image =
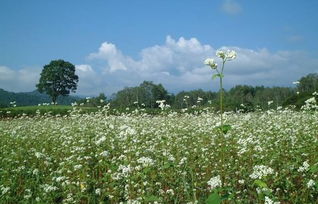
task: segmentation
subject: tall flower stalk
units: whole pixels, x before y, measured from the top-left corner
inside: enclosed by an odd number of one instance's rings
[[[216,52],[216,56],[222,59],[222,65],[221,69],[218,69],[218,65],[217,64],[213,58],[208,58],[203,62],[207,65],[213,70],[216,70],[217,73],[212,76],[212,79],[219,78],[220,85],[220,89],[219,93],[220,97],[220,119],[221,125],[220,127],[223,133],[226,129],[223,123],[224,123],[223,118],[223,83],[224,73],[223,75],[224,70],[224,66],[227,61],[230,61],[235,59],[237,55],[235,51],[233,50],[229,50],[225,51],[221,50],[219,50]]]
[[[226,62],[235,59],[237,55],[235,51],[231,50],[224,51],[220,50],[216,52],[216,56],[222,59],[222,65],[221,69],[218,69],[218,66],[214,59],[210,58],[208,58],[203,62],[207,65],[213,70],[216,70],[217,73],[212,76],[212,79],[219,78],[220,85],[220,89],[219,93],[220,97],[220,120],[221,124],[219,128],[221,136],[221,144],[222,142],[221,151],[221,180],[224,185],[225,183],[225,168],[224,164],[226,143],[224,135],[231,129],[231,125],[224,125],[223,116],[223,80],[224,76],[223,71],[224,73],[224,67]]]

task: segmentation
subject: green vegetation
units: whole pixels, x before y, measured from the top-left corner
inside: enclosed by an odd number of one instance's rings
[[[53,105],[54,104],[56,104],[58,96],[66,96],[70,94],[70,92],[75,92],[77,88],[78,77],[75,73],[75,66],[69,62],[62,60],[53,60],[49,64],[44,66],[40,77],[39,82],[36,86],[39,92],[42,93],[46,93],[51,97]]]
[[[14,117],[23,116],[27,116],[46,115],[61,115],[61,116],[65,115],[69,115],[69,113],[73,110],[73,106],[59,105],[43,105],[41,106],[26,106],[18,107],[0,108],[0,118]],[[81,107],[81,113],[97,112],[95,111],[99,110],[95,107]]]
[[[16,106],[32,106],[45,103],[51,103],[50,100],[51,102],[50,96],[46,95],[47,94],[42,94],[37,91],[20,93],[15,93],[6,91],[2,89],[0,89],[0,108],[3,107],[8,107],[10,106],[10,102],[14,102],[15,101]],[[61,105],[69,105],[74,102],[80,99],[79,97],[71,96],[62,96],[57,99],[57,103]]]
[[[136,112],[111,116],[107,105],[98,112],[81,114],[76,109],[66,117],[59,117],[44,115],[26,116],[0,121],[1,148],[0,155],[0,203],[172,203],[235,203],[318,203],[318,159],[317,155],[318,109],[297,111],[285,109],[248,113],[224,113],[224,120],[233,127],[221,138],[217,128],[219,124],[219,115],[208,111],[198,114],[180,114],[173,111],[165,111],[154,116]],[[220,179],[220,174],[224,174],[224,179]]]
[[[155,102],[159,100],[164,100],[174,109],[181,109],[195,107],[214,107],[217,111],[219,108],[219,93],[208,91],[204,91],[201,89],[190,91],[182,91],[175,95],[174,94],[170,94],[165,90],[157,97],[153,94],[148,94],[143,84],[152,84],[152,86],[163,86],[161,85],[156,85],[151,82],[143,82],[140,86],[134,87],[126,88],[116,93],[109,102],[111,103],[111,107],[116,108],[121,108],[128,107],[132,108],[140,106],[146,108],[158,108],[158,103]],[[238,85],[227,91],[223,90],[224,97],[223,106],[226,111],[232,110],[243,109],[247,111],[252,111],[259,107],[264,110],[274,107],[282,106],[288,98],[296,95],[296,91],[294,89],[285,87],[273,87],[271,88],[260,86],[255,87],[243,85]],[[273,101],[273,104],[270,108],[268,105],[268,101]]]
[[[101,106],[105,103],[110,103],[112,109],[123,110],[127,108],[133,109],[138,108],[155,109],[160,107],[158,101],[163,100],[174,110],[179,110],[183,109],[212,107],[217,111],[219,108],[219,93],[210,91],[205,91],[200,89],[189,91],[182,91],[176,94],[171,94],[164,88],[162,84],[155,84],[149,81],[145,81],[138,86],[134,87],[127,87],[112,95],[108,100],[103,92],[99,96],[89,98],[89,100],[72,96],[62,96],[57,99],[58,104],[63,105],[70,105],[76,101],[78,105],[79,103],[86,107],[94,107]],[[260,109],[265,110],[282,106],[285,107],[293,105],[298,109],[305,104],[304,102],[311,97],[314,92],[318,92],[318,74],[310,74],[301,78],[295,87],[272,87],[256,86],[238,85],[227,91],[223,90],[224,97],[223,106],[225,111],[239,110],[250,111],[254,111]],[[42,94],[36,91],[27,93],[14,93],[5,91],[0,88],[0,107],[9,107],[11,102],[16,101],[16,106],[25,106],[36,105],[50,102],[50,96]]]

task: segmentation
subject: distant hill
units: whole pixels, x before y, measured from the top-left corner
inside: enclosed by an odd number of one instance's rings
[[[17,106],[25,106],[36,105],[44,103],[49,103],[51,102],[51,98],[46,94],[39,93],[38,91],[27,92],[23,92],[17,93],[6,91],[5,90],[0,88],[0,107],[8,107],[10,104],[10,102],[16,101]],[[81,97],[73,96],[59,96],[57,102],[62,105],[69,105],[77,100],[81,99]]]

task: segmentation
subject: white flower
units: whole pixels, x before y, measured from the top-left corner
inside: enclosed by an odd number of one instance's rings
[[[216,52],[216,56],[220,58],[225,59],[226,56],[224,51],[220,50],[219,50]]]
[[[154,161],[150,158],[146,157],[142,157],[137,160],[138,163],[143,165],[143,167],[147,167],[153,165],[154,163]]]
[[[10,187],[3,187],[1,186],[2,195],[6,194],[8,191],[9,193]]]
[[[224,60],[224,61],[228,61],[233,60],[235,59],[237,55],[235,51],[233,50],[229,50],[225,51],[221,50],[219,50],[216,52],[216,56]]]
[[[298,168],[298,172],[303,172],[308,170],[309,168],[309,166],[308,161],[304,161],[306,162],[303,162],[303,166],[302,166]]]
[[[45,184],[41,186],[46,193],[53,192],[51,191],[56,191],[58,188],[55,186],[47,185],[49,184]]]
[[[213,61],[215,60],[211,58],[207,58],[204,62],[204,64],[208,65],[212,68],[210,69],[216,69],[217,68],[217,64]]]
[[[220,176],[220,175],[213,177],[206,183],[209,185],[209,189],[212,190],[217,187],[222,186],[222,182]]]
[[[310,188],[314,186],[315,185],[315,181],[311,179],[307,182],[307,187]]]
[[[238,180],[239,185],[240,184],[244,184],[245,182],[245,180],[243,178],[242,180]]]
[[[37,158],[40,158],[44,155],[42,153],[38,152],[36,152],[35,155]]]
[[[269,198],[270,197],[265,196],[265,200],[264,204],[278,204],[281,202],[275,202]]]
[[[79,165],[75,165],[74,168],[74,170],[78,170],[82,168],[82,165],[80,163]]]
[[[55,180],[56,182],[60,182],[66,179],[66,177],[64,176],[59,177],[55,178]]]
[[[35,175],[36,175],[40,172],[39,171],[38,169],[34,169],[32,173]]]
[[[252,174],[251,173],[250,178],[255,179],[261,179],[263,177],[274,173],[273,169],[269,167],[262,165],[257,165],[252,169],[254,170]]]
[[[106,157],[110,154],[109,153],[108,151],[104,151],[99,154],[102,156]]]
[[[311,97],[313,98],[310,98],[304,102],[307,104],[315,104],[316,102],[316,101],[315,97]]]
[[[233,50],[228,50],[226,54],[227,61],[228,60],[234,60],[235,59],[237,55],[235,51]]]
[[[99,195],[101,194],[101,189],[99,188],[98,187],[95,191],[96,194]]]
[[[171,194],[173,197],[174,193],[174,190],[173,189],[169,189],[165,192],[168,194]]]
[[[102,137],[98,139],[95,143],[97,144],[95,145],[99,145],[102,144],[105,140],[106,142],[106,137],[104,136],[102,136]]]

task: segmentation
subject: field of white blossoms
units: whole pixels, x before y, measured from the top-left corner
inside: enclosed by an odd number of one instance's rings
[[[136,113],[117,115],[109,115],[106,108],[96,113],[79,114],[75,111],[69,116],[40,116],[32,117],[22,116],[17,118],[0,120],[0,203],[221,203],[318,203],[318,111],[295,111],[284,109],[250,113],[225,113],[225,122],[233,127],[224,135],[219,130],[219,115],[209,111],[195,114],[167,112],[154,116]]]

